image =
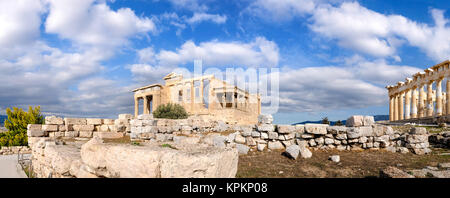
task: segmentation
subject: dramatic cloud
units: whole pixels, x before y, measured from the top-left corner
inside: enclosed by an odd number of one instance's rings
[[[105,2],[97,2],[94,0],[47,0],[50,4],[50,11],[45,24],[46,32],[58,34],[61,38],[69,39],[81,44],[107,46],[114,46],[126,44],[129,37],[153,31],[156,29],[154,23],[148,17],[137,17],[131,9],[127,8],[121,8],[116,11],[111,10]]]
[[[308,67],[297,69],[287,67],[282,69],[280,73],[280,110],[291,112],[319,112],[340,109],[349,109],[362,108],[372,106],[381,106],[387,104],[387,92],[384,87],[386,85],[408,77],[421,70],[419,68],[404,66],[389,65],[381,61],[372,62],[364,60],[351,65],[318,67]]]
[[[170,51],[162,50],[157,56],[158,61],[159,59],[161,65],[183,65],[191,62],[196,59],[200,59],[203,60],[203,64],[207,66],[248,66],[253,67],[260,66],[264,67],[277,65],[279,60],[279,50],[277,44],[272,41],[269,41],[263,37],[258,37],[253,41],[248,43],[238,42],[220,42],[216,40],[208,42],[203,42],[198,45],[192,41],[188,41],[175,51]]]

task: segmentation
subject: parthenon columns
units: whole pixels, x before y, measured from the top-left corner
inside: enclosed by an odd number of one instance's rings
[[[387,86],[389,93],[389,120],[393,121],[406,120],[410,121],[416,119],[420,119],[424,118],[428,120],[436,120],[431,118],[441,116],[446,116],[450,121],[450,61],[446,61],[418,73],[414,74],[412,78],[406,78],[406,82],[399,82],[395,85]],[[442,83],[445,78],[446,84],[444,91],[442,88]]]

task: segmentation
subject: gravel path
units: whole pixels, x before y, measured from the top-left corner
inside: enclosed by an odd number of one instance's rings
[[[20,167],[20,165],[18,165],[17,156],[18,155],[0,155],[0,178],[27,178],[26,174],[24,172]]]

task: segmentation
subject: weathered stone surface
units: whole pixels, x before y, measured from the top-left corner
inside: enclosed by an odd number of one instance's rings
[[[300,155],[301,157],[306,159],[307,158],[311,158],[312,156],[312,152],[305,146],[300,146],[299,144],[300,151],[299,149]]]
[[[340,162],[340,156],[338,155],[333,155],[329,157],[330,160],[337,163]]]
[[[328,133],[332,134],[336,134],[334,135],[339,134],[346,133],[347,131],[347,127],[343,126],[328,126],[327,129]]]
[[[406,142],[409,143],[417,143],[428,142],[428,135],[408,135],[410,134],[406,135]]]
[[[235,137],[234,141],[237,143],[241,144],[245,144],[245,137],[241,136],[243,135],[237,134]]]
[[[437,165],[441,168],[448,169],[450,169],[450,162],[446,163],[440,163]]]
[[[366,126],[371,126],[375,124],[374,117],[372,116],[364,116],[363,125]]]
[[[54,116],[46,116],[45,119],[45,124],[52,125],[60,125],[64,124],[64,120],[61,118]]]
[[[329,145],[330,144],[334,144],[334,140],[331,138],[325,138],[324,141],[325,144]]]
[[[250,148],[248,146],[241,144],[236,144],[236,148],[237,148],[239,154],[241,154],[246,155],[248,152]]]
[[[64,136],[67,137],[78,137],[79,133],[78,131],[66,131],[65,133],[64,131]]]
[[[220,136],[214,136],[213,139],[213,146],[220,148],[225,148],[226,146],[225,141],[226,143],[227,137],[219,135]]]
[[[128,119],[129,120],[134,118],[134,116],[130,114],[119,114],[118,117],[118,119]]]
[[[263,143],[259,143],[258,141],[257,146],[257,150],[260,151],[264,151],[264,150],[267,145],[268,144]]]
[[[79,133],[79,137],[86,138],[91,138],[93,136],[93,132],[91,131],[80,131]]]
[[[362,136],[371,136],[373,135],[373,131],[372,127],[353,127],[355,128],[350,128],[347,133],[347,138],[352,139],[358,138]]]
[[[284,146],[278,141],[269,141],[268,144],[268,149],[275,150],[285,149],[284,148]]]
[[[305,131],[305,126],[303,125],[297,124],[299,125],[295,125],[295,132],[299,134],[303,134]]]
[[[424,135],[428,134],[427,130],[425,129],[427,128],[421,127],[414,127],[410,129],[410,134]]]
[[[103,120],[100,118],[86,118],[86,124],[89,125],[99,125],[103,124]]]
[[[268,139],[274,140],[279,138],[277,137],[279,136],[278,133],[274,132],[268,132]]]
[[[272,115],[262,114],[258,116],[258,123],[263,124],[272,124],[273,120],[273,119]]]
[[[346,122],[346,126],[349,127],[356,127],[363,126],[364,124],[364,116],[359,115],[356,115],[349,117]]]
[[[76,131],[94,131],[94,125],[73,125],[73,130]]]
[[[291,145],[286,148],[286,153],[288,156],[289,157],[295,159],[297,159],[298,156],[300,151],[300,147],[297,145]]]
[[[200,142],[200,138],[198,137],[192,137],[178,136],[174,136],[173,139],[174,143],[177,144],[183,145],[184,144],[198,144]]]
[[[137,119],[142,120],[154,119],[153,114],[140,114],[142,115],[138,115]]]
[[[258,131],[263,132],[271,132],[275,131],[275,126],[271,124],[261,124],[257,126]]]
[[[103,124],[106,125],[114,125],[114,121],[116,120],[113,119],[103,119]]]
[[[48,133],[43,130],[42,129],[42,125],[38,124],[28,124],[27,127],[27,136],[32,137],[42,137],[47,135]]]
[[[66,125],[86,125],[87,123],[86,119],[84,118],[64,118],[64,121]]]
[[[295,126],[289,125],[277,125],[277,129],[278,133],[285,134],[291,133],[295,132],[296,128],[295,130]]]
[[[380,177],[383,178],[413,178],[415,177],[395,167],[389,166],[386,168],[381,170],[380,173]]]
[[[237,149],[233,148],[227,148],[221,149],[217,148],[194,145],[173,149],[154,144],[140,146],[113,144],[104,144],[93,139],[82,146],[81,153],[82,162],[95,170],[97,174],[108,177],[155,178],[155,177],[172,178],[176,177],[187,178],[196,177],[203,178],[220,177],[218,178],[234,177],[237,171],[238,155]]]
[[[94,132],[93,135],[93,137],[97,137],[101,139],[112,139],[121,138],[123,137],[123,133],[115,132]]]
[[[317,135],[323,134],[321,135],[327,134],[327,127],[330,125],[320,124],[305,124],[305,130],[307,133],[314,134],[319,134]]]
[[[58,125],[54,125],[44,124],[46,125],[42,125],[42,130],[46,132],[54,132],[58,131]]]

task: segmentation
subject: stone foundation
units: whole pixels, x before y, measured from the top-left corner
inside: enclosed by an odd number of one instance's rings
[[[0,150],[0,155],[11,155],[20,153],[23,154],[27,154],[31,153],[31,148],[30,148],[27,146],[13,146],[9,147],[1,147]]]

